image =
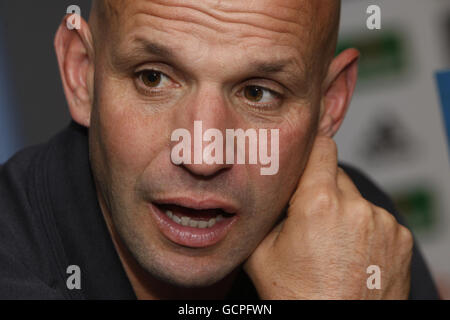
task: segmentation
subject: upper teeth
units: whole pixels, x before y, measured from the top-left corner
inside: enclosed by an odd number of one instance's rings
[[[181,217],[181,218],[173,214],[173,212],[169,210],[168,210],[164,213],[171,219],[176,223],[184,226],[188,226],[201,229],[206,228],[210,228],[225,218],[221,215],[219,215],[215,218],[212,218],[208,221],[200,220],[196,220],[186,216]]]

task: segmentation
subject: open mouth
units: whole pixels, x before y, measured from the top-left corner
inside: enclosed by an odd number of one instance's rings
[[[187,247],[198,248],[211,246],[222,240],[227,234],[237,218],[236,214],[230,212],[229,208],[214,208],[213,205],[203,206],[208,208],[203,208],[199,207],[195,208],[173,203],[152,203],[153,212],[156,219],[157,225],[164,236],[177,244]]]
[[[233,214],[226,213],[225,211],[219,208],[215,209],[206,209],[198,210],[184,207],[176,205],[159,205],[159,207],[166,215],[170,219],[177,224],[182,226],[202,229],[211,228],[222,221],[229,218],[233,217]]]

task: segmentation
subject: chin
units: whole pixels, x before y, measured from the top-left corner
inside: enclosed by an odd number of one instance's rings
[[[174,274],[169,274],[165,275],[161,275],[163,276],[158,279],[177,287],[184,288],[204,288],[212,286],[220,282],[224,278],[220,278],[214,275],[198,276],[194,276],[184,275],[182,276]]]
[[[218,248],[206,250],[201,250],[193,248],[190,249],[179,246],[172,246],[156,237],[150,236],[154,233],[134,225],[130,227],[125,223],[116,223],[118,230],[127,250],[139,265],[149,276],[151,281],[152,278],[171,285],[182,288],[202,288],[212,286],[218,283],[233,273],[247,255],[241,248],[229,250],[230,245],[224,246],[229,248]]]
[[[163,282],[182,288],[202,288],[211,286],[218,283],[230,274],[237,267],[220,265],[217,262],[208,264],[199,261],[196,263],[195,259],[201,259],[203,258],[184,257],[185,261],[179,264],[175,261],[155,261],[155,259],[141,263],[141,266],[152,276]]]

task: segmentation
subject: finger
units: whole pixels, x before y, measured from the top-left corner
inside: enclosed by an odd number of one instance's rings
[[[345,172],[342,168],[338,168],[337,180],[337,184],[338,188],[345,197],[354,198],[359,198],[363,196],[361,194],[354,183],[351,179]]]
[[[286,219],[284,219],[276,225],[262,241],[257,248],[245,262],[243,266],[245,271],[249,274],[259,266],[265,261],[265,257],[269,255],[275,244],[283,228],[284,222],[285,224]]]
[[[263,241],[260,246],[271,247],[274,245],[283,228],[284,225],[287,218],[284,218],[283,220],[276,224]]]
[[[317,136],[315,140],[306,166],[298,186],[299,189],[307,189],[313,186],[317,186],[319,184],[323,184],[335,186],[337,185],[337,146],[333,139],[325,136]]]

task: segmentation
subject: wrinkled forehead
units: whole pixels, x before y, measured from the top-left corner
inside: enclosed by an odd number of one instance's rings
[[[204,8],[208,8],[225,11],[247,12],[264,13],[279,17],[280,19],[295,20],[306,18],[319,14],[326,14],[327,11],[334,10],[340,6],[340,0],[246,0],[248,1],[240,0],[131,0],[94,0],[94,7],[103,10],[105,14],[115,18],[119,17],[121,13],[125,13],[131,9],[150,3],[171,6],[184,6],[187,8],[193,8],[197,5]]]
[[[126,41],[135,30],[146,26],[161,31],[179,25],[181,29],[191,28],[191,33],[198,37],[210,31],[217,32],[222,40],[228,38],[230,42],[241,37],[266,38],[276,43],[294,47],[299,50],[305,60],[317,60],[324,57],[333,55],[339,19],[340,0],[334,0],[177,0],[95,0],[93,14],[97,26],[94,31],[98,37],[107,38],[116,44]]]
[[[170,10],[176,13],[169,18],[190,19],[182,16],[192,14],[196,11],[215,18],[217,24],[230,22],[252,24],[264,24],[269,28],[284,23],[284,28],[292,27],[301,26],[302,33],[317,36],[336,32],[339,16],[340,0],[251,0],[245,1],[239,0],[114,0],[94,0],[93,14],[99,21],[100,26],[125,27],[135,13],[154,15],[161,14],[164,19],[164,11],[170,14]]]

